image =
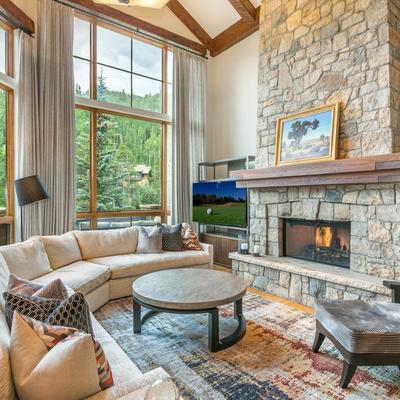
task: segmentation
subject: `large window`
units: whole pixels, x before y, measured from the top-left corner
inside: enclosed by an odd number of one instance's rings
[[[11,28],[0,22],[0,244],[6,244],[11,238],[14,211],[13,196],[13,164],[12,160],[13,152],[13,92],[15,85],[13,78],[13,33]]]
[[[164,218],[167,214],[165,184],[167,126],[170,122],[172,83],[172,53],[167,46],[146,40],[134,34],[92,19],[77,17],[75,21],[74,52],[74,62],[77,103],[76,115],[77,169],[77,201],[78,229],[93,228],[108,229],[135,223],[137,219]]]

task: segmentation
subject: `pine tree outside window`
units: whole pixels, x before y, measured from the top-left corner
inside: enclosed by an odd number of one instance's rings
[[[74,58],[76,101],[77,207],[77,229],[107,229],[131,225],[135,219],[165,219],[168,213],[166,205],[166,161],[167,129],[171,122],[172,74],[172,53],[166,45],[153,42],[111,25],[78,15],[75,19]]]

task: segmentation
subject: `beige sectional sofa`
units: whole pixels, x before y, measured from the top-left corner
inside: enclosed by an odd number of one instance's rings
[[[138,228],[128,228],[106,231],[74,231],[58,236],[50,236],[34,237],[23,243],[0,247],[0,293],[5,291],[10,273],[43,285],[59,277],[71,290],[84,292],[92,311],[96,310],[111,300],[131,295],[132,282],[141,275],[154,271],[172,268],[188,267],[207,268],[213,264],[212,246],[203,244],[203,251],[166,252],[154,254],[135,254],[138,237]],[[148,386],[156,380],[168,376],[163,369],[157,369],[143,374],[93,317],[93,325],[96,336],[102,345],[112,368],[115,382],[115,387],[97,394],[90,398],[107,400],[118,399],[143,399]],[[0,302],[0,387],[1,399],[17,399],[13,386],[9,358],[9,345],[10,333],[5,323],[3,298]]]

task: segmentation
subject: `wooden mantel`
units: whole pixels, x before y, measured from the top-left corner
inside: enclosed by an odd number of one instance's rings
[[[386,155],[349,159],[344,159],[332,161],[316,162],[267,168],[234,171],[230,173],[231,178],[237,180],[237,187],[248,188],[265,188],[284,187],[307,186],[348,184],[400,183],[400,153]]]

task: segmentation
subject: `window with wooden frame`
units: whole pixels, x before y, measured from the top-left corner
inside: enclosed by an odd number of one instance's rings
[[[6,244],[12,240],[14,208],[14,196],[13,183],[14,179],[13,158],[13,134],[14,128],[13,111],[15,82],[13,78],[13,28],[0,20],[0,245]]]
[[[146,39],[129,31],[84,15],[78,15],[75,19],[74,48],[74,65],[76,92],[76,113],[77,195],[77,229],[105,229],[130,225],[134,219],[151,219],[156,217],[162,220],[167,216],[166,193],[166,165],[167,128],[171,122],[172,54],[167,45]]]

